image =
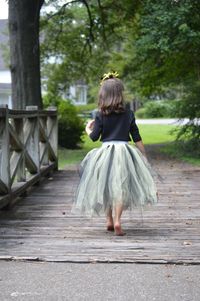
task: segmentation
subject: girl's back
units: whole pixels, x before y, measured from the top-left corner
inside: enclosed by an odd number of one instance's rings
[[[131,110],[125,109],[124,111],[119,113],[113,112],[107,115],[103,114],[102,112],[98,112],[96,116],[93,130],[91,134],[90,133],[90,138],[94,141],[98,140],[100,137],[100,140],[104,142],[109,141],[131,141],[130,134],[134,142],[142,141],[141,140],[141,136],[140,136],[138,128],[135,122],[135,118],[133,113]]]

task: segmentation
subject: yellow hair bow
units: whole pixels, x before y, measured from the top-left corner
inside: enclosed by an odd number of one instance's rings
[[[105,73],[102,77],[101,80],[100,84],[101,84],[106,80],[112,78],[118,78],[119,76],[119,75],[116,71],[112,71],[112,72]]]

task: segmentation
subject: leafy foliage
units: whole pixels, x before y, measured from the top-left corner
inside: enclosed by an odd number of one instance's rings
[[[64,5],[60,5],[54,1],[48,1],[51,5],[55,5],[56,12],[49,13],[43,16],[41,26],[43,34],[42,55],[43,77],[46,79],[45,84],[48,91],[53,95],[61,95],[69,85],[77,80],[83,79],[92,87],[98,83],[103,73],[109,69],[117,69],[122,74],[124,59],[122,52],[122,45],[121,41],[125,38],[126,24],[130,27],[140,2],[139,0],[129,1],[130,0],[120,1],[102,0],[104,1],[93,1],[92,5],[89,1],[76,1],[76,3],[68,1]],[[92,92],[91,97],[95,96]]]
[[[63,101],[59,103],[58,110],[59,115],[58,124],[58,134],[59,132],[58,138],[58,142],[60,146],[72,149],[77,148],[79,143],[83,141],[82,140],[81,137],[83,133],[84,127],[83,121],[77,116],[76,108],[71,104],[69,102]]]
[[[144,104],[144,106],[137,111],[136,112],[136,117],[139,118],[172,118],[177,117],[176,107],[179,106],[179,101],[170,101],[165,100],[161,101],[149,101]]]
[[[43,17],[42,25],[44,32],[44,40],[42,49],[43,59],[43,72],[47,79],[47,89],[52,96],[59,95],[73,82],[79,79],[84,79],[89,85],[89,97],[91,103],[95,99],[96,87],[102,74],[106,71],[113,69],[119,72],[133,98],[139,99],[152,96],[165,94],[166,89],[176,91],[177,97],[181,100],[180,105],[176,102],[172,111],[182,118],[189,116],[191,121],[187,126],[182,128],[179,137],[184,133],[189,136],[198,139],[198,129],[193,122],[193,118],[198,118],[197,101],[200,97],[200,90],[196,88],[200,81],[200,1],[196,0],[145,0],[141,1],[133,0],[116,1],[108,0],[98,1],[77,1],[67,2],[61,6],[53,1],[49,1],[56,4],[56,11]],[[148,114],[151,110],[151,116],[166,116],[166,111],[162,107],[156,108],[149,105]],[[52,57],[56,60],[52,63],[47,65],[47,59]],[[188,111],[188,103],[190,103],[190,108]]]
[[[200,126],[197,122],[200,118],[200,82],[198,81],[189,87],[192,89],[186,93],[184,98],[182,100],[177,107],[177,113],[180,118],[185,118],[185,117],[189,118],[189,123],[184,126],[181,127],[178,134],[178,139],[183,137],[187,138],[189,137],[193,146],[198,149],[200,150]]]
[[[54,97],[50,94],[46,94],[43,98],[44,107],[46,108],[53,105],[57,107],[58,111],[58,144],[63,147],[70,149],[79,148],[81,143],[82,143],[82,137],[85,126],[84,125],[84,121],[79,116],[79,110],[68,100],[63,100],[60,96]]]

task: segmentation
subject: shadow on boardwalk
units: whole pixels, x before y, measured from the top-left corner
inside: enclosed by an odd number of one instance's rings
[[[141,220],[141,213],[137,211],[133,213],[127,212],[123,214],[123,223],[126,236],[122,237],[116,237],[111,233],[106,232],[104,217],[90,219],[70,214],[74,190],[78,182],[78,176],[75,168],[59,171],[39,186],[34,188],[26,198],[22,199],[9,211],[0,211],[0,259],[15,260],[35,260],[81,262],[135,262],[158,263],[185,263],[200,264],[200,186],[200,167],[195,167],[186,163],[174,161],[160,154],[156,146],[149,148],[149,153],[153,167],[161,176],[164,181],[158,181],[159,198],[159,204],[143,212],[143,224]]]

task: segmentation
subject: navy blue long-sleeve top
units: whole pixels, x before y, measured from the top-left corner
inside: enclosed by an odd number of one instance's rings
[[[100,137],[100,140],[104,142],[109,141],[131,141],[130,135],[135,143],[142,140],[140,135],[139,130],[135,122],[135,119],[133,111],[129,110],[125,110],[125,112],[119,113],[112,112],[111,114],[107,115],[105,115],[100,112],[98,112],[95,118],[94,127],[92,132],[89,136],[93,141],[97,141]]]

